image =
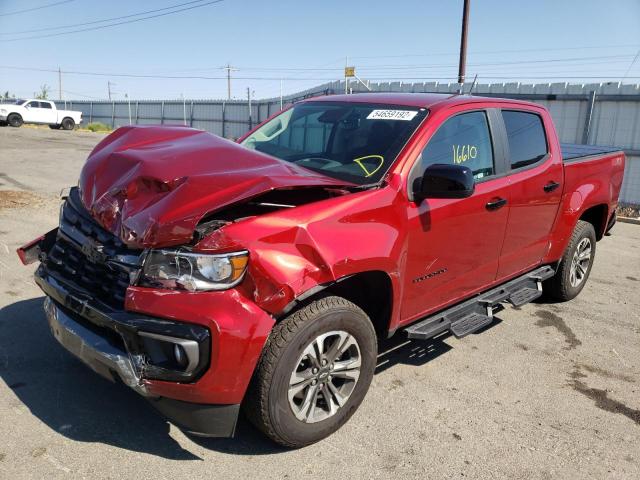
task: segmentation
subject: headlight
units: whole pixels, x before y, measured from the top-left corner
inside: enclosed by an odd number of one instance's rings
[[[228,289],[238,284],[243,278],[248,262],[248,252],[244,251],[225,254],[214,254],[196,253],[177,250],[150,250],[146,257],[140,281],[140,285],[174,289],[184,289],[190,291],[223,290]]]

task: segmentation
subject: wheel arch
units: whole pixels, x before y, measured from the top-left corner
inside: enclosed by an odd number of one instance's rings
[[[582,220],[592,224],[596,233],[596,240],[599,241],[604,235],[606,227],[608,223],[609,216],[608,207],[606,204],[598,204],[590,207],[582,213],[578,220]]]
[[[287,305],[276,317],[278,322],[295,311],[324,296],[335,295],[347,299],[363,310],[371,321],[377,334],[380,339],[388,337],[393,333],[390,329],[390,325],[393,307],[393,286],[391,278],[386,272],[379,270],[370,270],[347,275],[329,283],[320,284],[304,292]]]

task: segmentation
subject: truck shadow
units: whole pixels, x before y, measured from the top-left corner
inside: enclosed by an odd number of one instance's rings
[[[434,337],[428,340],[409,340],[402,332],[398,332],[395,336],[390,339],[380,342],[379,347],[379,351],[375,374],[381,373],[394,366],[399,364],[417,366],[422,366],[444,354],[454,348],[445,342],[453,335],[449,332],[445,332]],[[495,316],[494,321],[490,324],[474,333],[479,334],[492,328],[500,324],[501,320]]]
[[[15,396],[14,401],[9,394],[9,408],[18,414],[26,408],[49,428],[74,441],[102,443],[132,451],[146,453],[173,460],[204,460],[182,446],[170,433],[170,426],[144,399],[123,385],[113,384],[94,373],[62,348],[51,335],[42,308],[43,297],[13,303],[0,310],[0,377]],[[445,341],[448,335],[444,334],[428,341],[409,341],[400,333],[393,338],[382,342],[375,374],[380,373],[397,364],[423,365],[452,349]],[[268,440],[241,416],[234,439],[213,439],[188,437],[196,444],[207,449],[235,455],[252,455],[275,454],[287,451]]]
[[[0,310],[0,377],[15,396],[7,395],[10,410],[20,414],[26,408],[49,428],[74,441],[106,444],[132,451],[150,454],[173,460],[204,460],[186,449],[170,435],[170,426],[144,399],[124,385],[114,384],[100,377],[63,349],[51,335],[42,309],[43,297],[12,303]],[[242,418],[235,439],[219,440],[192,439],[205,447],[236,454],[263,454],[276,453],[282,450],[265,439]]]

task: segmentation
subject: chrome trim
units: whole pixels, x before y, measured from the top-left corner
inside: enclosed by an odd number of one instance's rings
[[[190,373],[198,366],[199,360],[199,347],[197,342],[193,340],[189,340],[181,338],[148,332],[141,331],[137,333],[141,336],[179,345],[183,348],[189,361],[184,373]]]
[[[44,302],[44,308],[49,325],[54,336],[61,345],[97,373],[111,381],[115,381],[114,374],[118,376],[122,381],[126,385],[143,395],[147,395],[146,389],[142,383],[137,366],[141,365],[142,360],[141,356],[131,356],[126,352],[112,345],[105,339],[87,328],[62,311],[48,295]]]

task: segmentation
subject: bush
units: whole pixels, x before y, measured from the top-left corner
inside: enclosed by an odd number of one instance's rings
[[[617,208],[617,214],[621,216],[633,218],[640,218],[640,205],[636,205],[620,204]]]
[[[97,122],[92,122],[94,123],[89,123],[85,128],[93,132],[108,132],[112,130],[109,126],[103,123]]]

